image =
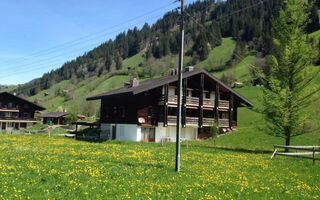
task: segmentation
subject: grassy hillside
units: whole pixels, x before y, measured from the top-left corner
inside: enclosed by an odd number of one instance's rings
[[[36,95],[29,98],[29,100],[34,101],[47,108],[48,111],[56,111],[65,108],[70,112],[79,113],[87,115],[95,115],[99,113],[99,101],[87,102],[85,99],[86,97],[109,91],[116,88],[122,87],[125,81],[126,83],[130,78],[123,74],[128,74],[128,66],[135,77],[139,74],[145,76],[138,78],[142,81],[155,75],[152,74],[165,74],[164,72],[170,68],[175,68],[178,64],[178,56],[166,56],[159,59],[152,58],[144,62],[143,52],[140,52],[134,56],[123,60],[123,70],[113,72],[99,76],[94,76],[79,82],[72,80],[63,81],[53,86],[47,90],[42,91]],[[249,55],[246,57],[235,66],[222,71],[216,71],[217,68],[222,68],[231,60],[236,44],[236,42],[230,38],[223,38],[221,46],[219,46],[210,51],[210,53],[207,59],[197,64],[195,68],[203,68],[212,72],[212,74],[219,78],[224,74],[233,74],[237,81],[249,84],[251,77],[249,67],[254,61],[256,57],[253,55]],[[248,87],[246,87],[239,92],[242,93],[251,100],[250,95],[247,96]],[[320,30],[311,34],[312,37],[320,37]],[[192,59],[186,56],[185,59],[185,64]],[[45,97],[44,93],[49,93],[49,95]]]
[[[17,88],[17,86],[15,85],[4,86],[0,85],[0,92],[4,92],[5,91],[10,92]]]
[[[92,110],[87,112],[84,112],[90,107],[97,111],[98,107],[98,103],[96,102],[97,105],[90,105],[85,101],[86,97],[104,92],[112,89],[121,87],[124,83],[129,80],[128,76],[118,75],[113,76],[109,78],[109,75],[104,75],[99,77],[92,77],[80,82],[75,83],[70,80],[61,82],[55,85],[49,89],[42,91],[36,95],[29,98],[29,100],[37,102],[42,105],[46,107],[47,111],[56,111],[65,108],[69,111],[77,113],[82,113],[88,115],[93,114]],[[49,94],[48,96],[45,96],[45,92]]]
[[[197,64],[196,67],[204,68],[205,69],[209,71],[211,71],[220,67],[225,66],[228,61],[230,60],[234,50],[236,43],[232,38],[223,38],[222,40],[222,44],[219,46],[210,51],[209,55],[207,59]]]
[[[177,56],[167,56],[160,59],[152,59],[144,64],[147,66],[142,67],[141,64],[144,60],[142,51],[134,56],[123,60],[123,70],[106,74],[102,74],[100,77],[96,76],[91,77],[79,82],[72,80],[63,81],[54,85],[50,88],[42,91],[35,95],[29,98],[29,100],[38,103],[43,106],[49,111],[60,111],[65,108],[69,111],[76,113],[81,113],[87,115],[93,115],[99,111],[99,104],[97,101],[93,102],[86,102],[85,98],[89,96],[105,92],[117,88],[122,87],[125,82],[129,81],[129,76],[120,74],[127,74],[129,66],[131,71],[131,72],[143,74],[146,76],[144,77],[140,77],[141,82],[142,81],[154,73],[158,73],[170,67],[174,67],[178,65],[178,61]],[[208,59],[196,65],[207,69],[207,70],[224,65],[230,60],[236,43],[230,38],[224,38],[221,46],[217,47],[211,51]],[[245,73],[245,67],[240,65],[239,70],[243,73]],[[184,62],[188,62],[190,58],[186,57]],[[146,72],[142,72],[145,68]]]
[[[249,67],[252,63],[256,57],[251,55],[246,57],[243,60],[234,67],[227,69],[223,71],[213,73],[216,77],[221,78],[222,74],[233,73],[237,81],[241,82],[245,82],[249,81],[250,78],[252,78],[250,74]]]
[[[144,60],[143,56],[142,55],[143,53],[141,52],[137,54],[136,55],[131,57],[124,60],[123,61],[123,67],[126,68],[130,67],[135,68],[137,68]]]

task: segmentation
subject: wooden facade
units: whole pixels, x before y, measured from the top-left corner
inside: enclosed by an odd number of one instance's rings
[[[69,114],[66,112],[51,112],[43,114],[39,117],[43,118],[43,124],[56,125],[66,125],[66,116]]]
[[[35,118],[35,112],[38,111],[45,110],[42,107],[28,101],[13,94],[11,94],[7,92],[2,92],[4,93],[0,93],[0,130],[17,130],[21,128],[26,128],[28,125],[33,124],[38,122]]]
[[[142,127],[156,127],[160,125],[164,127],[176,125],[177,107],[177,75],[172,75],[160,78],[144,81],[137,85],[131,87],[129,86],[89,98],[86,100],[94,100],[101,99],[100,123],[105,124],[136,124]],[[218,123],[220,127],[231,129],[237,127],[237,108],[240,106],[254,106],[251,102],[241,96],[204,70],[200,70],[183,73],[183,87],[182,110],[182,127],[190,126],[203,127],[213,126],[214,122]]]

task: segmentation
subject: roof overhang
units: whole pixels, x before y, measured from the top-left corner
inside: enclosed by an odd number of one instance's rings
[[[172,83],[178,81],[178,75],[174,75],[176,76],[168,76],[155,79],[150,79],[140,83],[140,85],[136,87],[130,88],[125,88],[125,87],[108,92],[102,94],[87,98],[88,101],[93,100],[104,99],[116,96],[122,95],[126,96],[135,95],[142,93],[146,91],[151,90],[166,84]],[[182,78],[186,78],[201,74],[202,73],[207,76],[222,87],[234,94],[241,102],[247,106],[253,107],[254,105],[253,103],[232,89],[217,78],[212,75],[205,70],[201,69],[201,70],[192,71],[190,72],[186,72],[182,74]],[[120,92],[123,91],[125,92]]]
[[[2,94],[6,94],[16,98],[20,100],[25,101],[25,102],[30,104],[34,106],[36,110],[43,111],[41,110],[45,110],[45,108],[34,103],[27,100],[16,95],[12,94],[8,92],[0,92],[0,96]]]

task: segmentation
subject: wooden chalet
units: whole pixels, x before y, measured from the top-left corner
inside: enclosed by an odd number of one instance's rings
[[[67,112],[48,112],[50,113],[45,113],[39,116],[42,118],[43,118],[43,124],[58,125],[64,125],[66,124],[66,120],[65,119],[68,114]]]
[[[34,115],[36,111],[40,111],[44,110],[44,108],[15,95],[7,92],[3,92],[1,93],[0,94],[0,130],[18,130],[24,128],[39,122],[35,119]]]
[[[101,105],[100,122],[103,137],[122,140],[145,141],[152,141],[159,142],[163,140],[175,141],[176,136],[177,106],[177,94],[178,76],[173,74],[159,78],[147,80],[140,83],[138,80],[132,80],[130,84],[122,88],[111,91],[95,96],[87,98],[87,100],[101,100]],[[204,70],[183,72],[182,125],[182,138],[188,140],[197,139],[198,135],[198,128],[212,126],[214,122],[218,122],[220,127],[231,130],[237,127],[237,113],[238,107],[245,106],[254,106],[251,102],[237,93],[219,80]]]

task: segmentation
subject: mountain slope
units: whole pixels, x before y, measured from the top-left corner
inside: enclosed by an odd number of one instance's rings
[[[145,24],[140,30],[135,27],[125,32],[121,33],[113,40],[109,40],[85,54],[72,61],[66,63],[60,68],[51,72],[44,74],[44,76],[29,83],[22,85],[14,91],[23,95],[32,96],[43,90],[50,88],[53,85],[65,80],[81,81],[94,76],[106,74],[115,70],[121,70],[129,66],[123,60],[130,58],[141,52],[141,56],[134,65],[141,64],[150,64],[149,59],[162,59],[162,57],[173,56],[178,55],[179,34],[178,23],[179,15],[178,11],[174,10],[169,12],[151,26]],[[185,21],[186,29],[185,46],[187,50],[186,55],[192,58],[186,62],[193,65],[207,58],[210,51],[221,44],[221,37],[228,37],[237,38],[237,43],[241,42],[245,44],[250,42],[251,46],[257,50],[266,53],[270,42],[270,21],[265,19],[270,19],[273,14],[281,5],[281,1],[277,0],[271,0],[267,1],[263,4],[259,3],[254,4],[253,0],[241,0],[241,2],[233,0],[216,2],[213,0],[205,0],[203,1],[198,1],[187,6],[186,11],[187,15]],[[159,75],[168,70],[164,66],[161,70],[157,69],[156,74],[150,73],[153,75]],[[227,16],[226,13],[232,13]],[[156,68],[151,65],[150,68]]]
[[[81,113],[90,116],[99,114],[99,105],[95,102],[86,102],[85,97],[120,87],[131,78],[136,77],[142,80],[167,74],[171,69],[178,67],[178,48],[179,34],[176,21],[178,14],[175,10],[167,14],[151,26],[146,24],[141,30],[135,29],[119,34],[114,41],[107,41],[91,51],[73,61],[64,64],[61,68],[46,74],[41,78],[12,90],[19,94],[30,96],[29,100],[34,101],[52,111],[60,110],[64,108],[74,113]],[[233,0],[215,3],[211,0],[197,2],[188,6],[187,11],[191,17],[186,17],[186,42],[185,65],[193,65],[197,68],[205,68],[218,78],[229,77],[233,81],[245,82],[248,86],[251,82],[250,65],[255,62],[256,57],[262,58],[268,52],[270,44],[270,21],[266,21],[264,17],[270,18],[273,13],[282,3],[277,0],[271,0],[260,6],[253,6],[251,0],[241,0],[242,4]],[[245,12],[234,12],[247,5],[251,5]],[[311,36],[319,40],[319,31],[313,32]],[[226,17],[225,13],[237,13]],[[263,11],[264,16],[256,15]]]

